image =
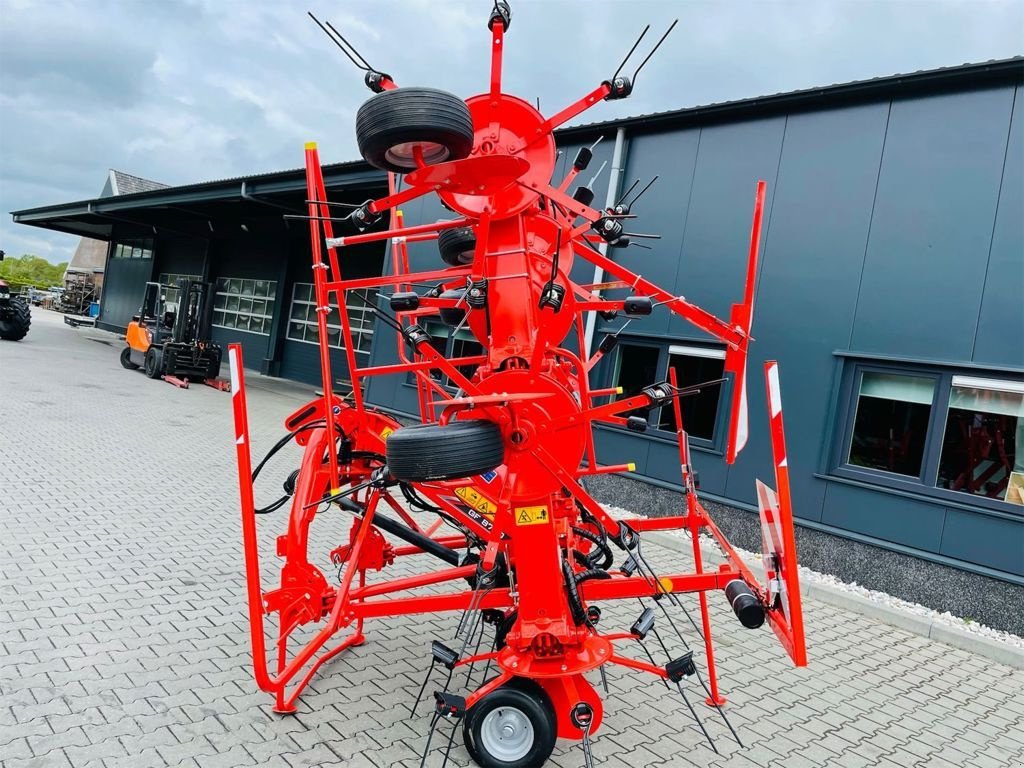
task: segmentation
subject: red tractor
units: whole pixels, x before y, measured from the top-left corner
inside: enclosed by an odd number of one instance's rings
[[[296,697],[318,668],[344,649],[365,643],[364,623],[375,618],[439,612],[461,613],[454,641],[433,640],[428,661],[448,670],[446,685],[433,693],[432,733],[441,720],[453,721],[445,760],[459,721],[468,753],[481,766],[537,766],[545,763],[558,737],[582,741],[585,762],[603,717],[602,699],[587,675],[611,663],[663,679],[686,698],[685,686],[699,684],[708,705],[721,711],[706,593],[721,592],[745,627],[770,625],[797,666],[806,663],[776,365],[766,366],[778,495],[759,483],[766,577],[763,585],[726,540],[698,499],[679,399],[698,388],[679,388],[674,373],[631,396],[593,386],[589,377],[599,359],[613,350],[618,336],[610,333],[591,351],[584,325],[591,312],[626,318],[673,311],[724,344],[732,389],[729,463],[746,442],[746,370],[765,185],[757,183],[745,292],[727,322],[653,284],[604,254],[607,247],[628,247],[629,203],[595,209],[591,189],[573,184],[592,156],[581,149],[566,177],[555,183],[555,129],[598,103],[628,97],[645,62],[628,78],[619,71],[551,118],[501,88],[502,54],[511,16],[507,2],[496,2],[490,17],[491,72],[488,91],[467,100],[431,88],[403,88],[364,60],[330,24],[322,28],[362,70],[374,95],[360,108],[356,122],[357,143],[366,162],[389,172],[390,193],[337,218],[327,197],[315,144],[306,145],[308,207],[324,394],[287,417],[287,433],[272,452],[297,443],[304,455],[275,508],[291,502],[287,531],[277,539],[277,555],[284,559],[279,587],[262,589],[256,527],[255,509],[241,347],[229,346],[255,677],[259,687],[275,695],[278,712],[293,712]],[[614,518],[581,482],[589,476],[628,471],[632,466],[602,464],[593,438],[596,423],[646,429],[646,410],[674,408],[680,452],[683,507],[668,517]],[[357,366],[347,308],[351,300],[363,302],[396,334],[397,364]],[[421,424],[406,426],[364,403],[361,384],[369,376],[411,375],[418,386]],[[681,648],[658,659],[645,643],[663,617],[673,629],[683,591],[699,593],[701,658]],[[692,543],[693,571],[656,573],[644,544],[645,532],[671,529],[686,530]],[[382,278],[345,278],[346,248],[377,240],[390,243],[390,270]],[[333,304],[339,308],[351,396],[333,395],[326,318]],[[350,535],[330,553],[309,552],[309,530],[329,508],[351,517]],[[424,326],[429,319],[472,334],[484,353],[448,358],[438,352]],[[423,195],[437,195],[455,218],[407,226],[399,206]],[[411,272],[406,246],[411,242],[436,240],[444,268]],[[632,626],[604,627],[599,604],[624,599],[643,603]],[[574,259],[584,259],[602,270],[611,282],[583,286],[570,278]],[[453,671],[486,664],[482,683],[473,690],[450,691]],[[703,530],[715,538],[727,562],[705,571],[698,536]],[[385,578],[395,560],[410,557],[423,566],[417,575]],[[276,614],[275,669],[269,670],[264,615]],[[309,642],[293,651],[288,640],[304,624],[318,627]],[[387,311],[365,293],[390,288]],[[491,648],[479,651],[485,626],[493,629]],[[430,584],[435,594],[409,594]]]

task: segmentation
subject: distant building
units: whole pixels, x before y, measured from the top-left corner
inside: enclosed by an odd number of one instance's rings
[[[64,277],[65,285],[69,280],[69,273],[94,275],[92,281],[96,288],[98,295],[101,290],[109,245],[108,241],[86,237],[82,237],[69,264]],[[126,194],[152,191],[169,187],[167,185],[112,169],[110,169],[99,197],[101,199]]]

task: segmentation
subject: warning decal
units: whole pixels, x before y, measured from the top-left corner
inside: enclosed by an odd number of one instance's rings
[[[549,522],[550,518],[547,506],[515,507],[515,515],[516,525],[520,526],[540,524],[544,524]]]
[[[497,510],[497,505],[481,493],[478,489],[473,486],[466,486],[455,489],[455,493],[462,501],[475,510],[489,517],[493,517]]]
[[[394,431],[391,427],[387,427],[382,430],[379,434],[382,439],[386,440]]]

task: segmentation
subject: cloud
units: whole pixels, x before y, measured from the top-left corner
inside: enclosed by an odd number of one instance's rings
[[[317,139],[326,162],[357,158],[353,129],[355,111],[369,95],[355,69],[305,15],[305,6],[271,0],[96,0],[92,2],[0,0],[0,211],[0,247],[12,255],[30,251],[56,262],[69,258],[77,242],[74,237],[12,224],[7,211],[95,197],[112,167],[171,185],[301,166],[303,142]],[[815,0],[784,2],[641,2],[512,0],[513,21],[506,39],[505,89],[531,101],[538,97],[546,114],[562,108],[608,77],[645,23],[652,22],[647,45],[678,15],[680,25],[644,71],[631,99],[601,105],[577,119],[585,122],[1020,54],[1024,4],[1017,2],[823,2]],[[370,5],[311,0],[312,12],[331,21],[374,64],[406,85],[432,85],[467,97],[487,89],[489,60],[486,25],[491,0],[378,0]]]

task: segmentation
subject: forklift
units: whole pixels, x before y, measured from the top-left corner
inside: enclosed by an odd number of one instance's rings
[[[186,278],[178,279],[179,300],[177,305],[168,305],[163,286],[155,282],[147,282],[141,308],[127,328],[126,337],[127,346],[121,351],[120,360],[123,367],[132,370],[141,368],[150,379],[164,379],[178,386],[186,387],[191,380],[214,384],[219,376],[221,363],[221,348],[210,340],[212,306],[210,284]]]

